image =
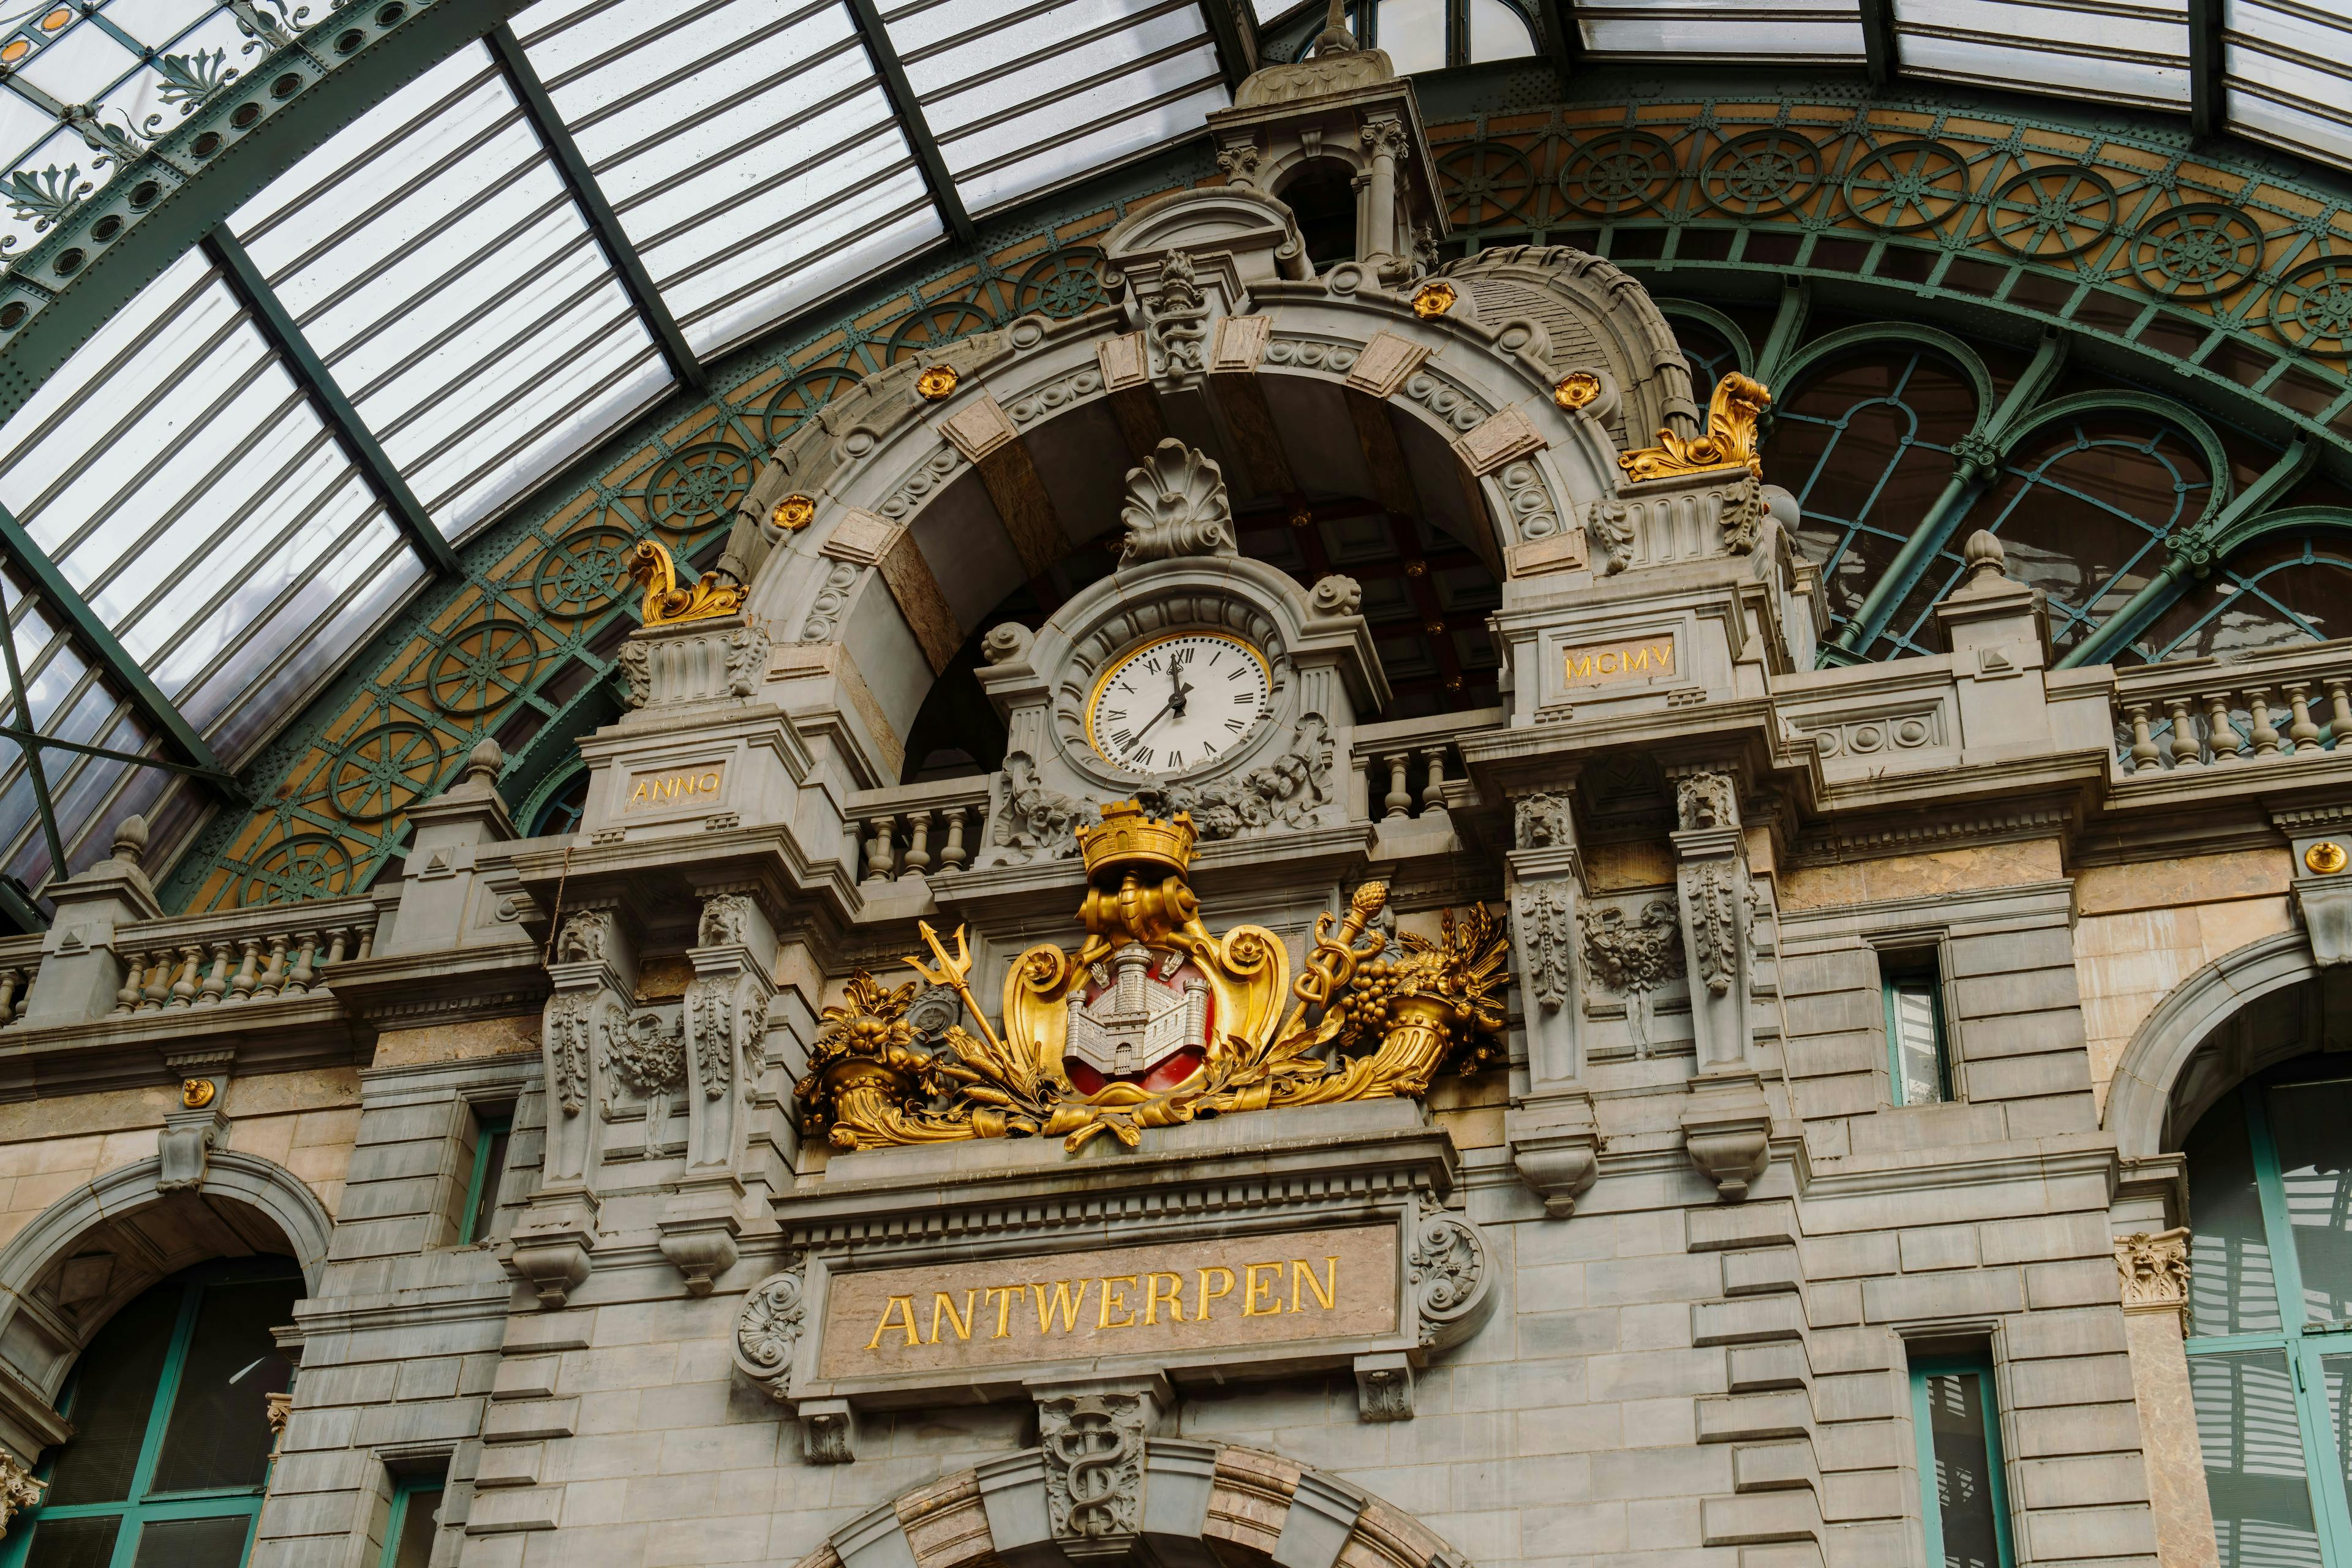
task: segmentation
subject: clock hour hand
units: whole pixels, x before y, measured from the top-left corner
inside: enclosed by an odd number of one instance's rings
[[[1192,689],[1181,680],[1181,666],[1171,664],[1171,677],[1172,694],[1168,708],[1181,716],[1184,710],[1186,699]]]
[[[1137,733],[1127,748],[1129,754],[1132,754],[1142,740],[1158,722],[1172,711],[1181,711],[1177,700],[1171,698]]]

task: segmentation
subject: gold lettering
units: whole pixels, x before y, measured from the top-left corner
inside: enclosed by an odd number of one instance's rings
[[[1097,1328],[1105,1330],[1135,1326],[1134,1311],[1125,1301],[1125,1289],[1138,1284],[1138,1276],[1121,1276],[1101,1278]],[[1115,1310],[1124,1313],[1123,1319],[1114,1322],[1112,1315]],[[1120,1286],[1119,1289],[1113,1291],[1114,1285]]]
[[[878,1348],[882,1336],[893,1327],[893,1312],[903,1314],[903,1321],[895,1326],[902,1328],[908,1346],[918,1346],[922,1343],[915,1319],[911,1296],[892,1296],[888,1300],[880,1321],[866,1348],[869,1352]]]
[[[1647,670],[1649,660],[1649,649],[1644,647],[1633,650],[1626,658],[1623,668],[1628,671]]]
[[[1278,1294],[1283,1268],[1281,1261],[1244,1264],[1244,1317],[1278,1314],[1283,1311]],[[1270,1304],[1264,1306],[1259,1305],[1262,1297]],[[1261,1274],[1271,1275],[1271,1279],[1260,1279]]]
[[[1074,1331],[1076,1318],[1091,1279],[1076,1280],[1078,1289],[1075,1297],[1070,1294],[1071,1280],[1054,1281],[1052,1300],[1047,1298],[1045,1283],[1039,1283],[1030,1287],[1036,1291],[1041,1334],[1052,1332],[1052,1317],[1057,1310],[1061,1317],[1063,1332]]]
[[[1291,1260],[1291,1311],[1299,1312],[1301,1281],[1326,1310],[1334,1309],[1336,1300],[1336,1274],[1339,1258],[1335,1254],[1327,1257],[1327,1279],[1318,1283],[1310,1264],[1303,1259]]]
[[[1210,1303],[1233,1292],[1236,1278],[1231,1269],[1218,1265],[1198,1268],[1198,1287],[1194,1317],[1195,1321],[1205,1321],[1210,1320]],[[1223,1275],[1223,1282],[1213,1292],[1209,1286],[1211,1274]]]
[[[929,1343],[940,1343],[942,1314],[956,1332],[960,1341],[969,1341],[978,1290],[974,1289],[966,1290],[964,1307],[961,1315],[957,1312],[950,1296],[947,1291],[935,1291],[935,1296]]]
[[[1620,656],[1614,649],[1600,655],[1596,664],[1597,673],[1609,674],[1616,672],[1616,662]]]
[[[718,790],[719,783],[719,774],[714,771],[702,775],[701,787],[706,793],[714,793]]]
[[[1669,674],[1673,673],[1673,662],[1674,646],[1670,641],[1657,647],[1655,650],[1659,660],[1661,671]]]
[[[1580,677],[1590,677],[1593,672],[1594,658],[1590,653],[1584,655],[1580,661],[1571,653],[1569,657],[1569,673],[1571,678]]]
[[[1147,1300],[1143,1321],[1146,1325],[1157,1324],[1160,1307],[1165,1302],[1171,1322],[1181,1322],[1185,1320],[1181,1304],[1181,1279],[1180,1275],[1169,1272],[1154,1272],[1146,1277]],[[1163,1292],[1160,1281],[1167,1282]]]
[[[648,799],[647,784],[640,779],[635,784],[628,802],[629,805],[634,806]]]
[[[992,1339],[1009,1338],[1009,1317],[1013,1302],[1025,1294],[1029,1287],[1024,1283],[1011,1286],[991,1288],[986,1291],[987,1298],[997,1302],[998,1309],[996,1329]]]

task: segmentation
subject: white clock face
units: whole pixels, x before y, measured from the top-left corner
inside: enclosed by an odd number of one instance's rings
[[[1221,632],[1181,633],[1144,643],[1119,657],[1098,680],[1087,711],[1087,738],[1097,752],[1113,764],[1130,772],[1167,776],[1213,761],[1239,745],[1267,710],[1271,689],[1270,671],[1262,653],[1243,639]]]

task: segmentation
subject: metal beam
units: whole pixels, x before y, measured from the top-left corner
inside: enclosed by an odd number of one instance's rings
[[[88,658],[123,691],[147,720],[186,761],[189,771],[233,802],[244,803],[244,791],[194,727],[166,697],[8,510],[0,505],[0,555],[14,560],[32,580],[34,595],[54,619],[60,620]],[[152,759],[141,759],[150,765],[161,765]]]
[[[1545,51],[1563,86],[1570,80],[1576,68],[1580,52],[1580,43],[1574,13],[1574,0],[1539,0],[1538,11]]]
[[[949,233],[960,246],[976,247],[977,231],[958,194],[937,142],[931,132],[874,0],[844,0],[885,93],[919,163],[934,203]]]
[[[329,10],[286,47],[262,58],[137,154],[114,163],[105,184],[19,254],[0,278],[0,420],[15,413],[63,362],[137,292],[266,184],[394,91],[522,8],[527,0],[404,0],[404,5]]]
[[[457,555],[275,293],[225,222],[203,239],[203,247],[329,429],[427,567],[437,575],[461,575],[463,568]]]
[[[20,744],[39,819],[51,858],[50,880],[59,881],[70,874],[37,746]],[[34,725],[14,637],[14,626],[4,600],[0,597],[0,654],[5,654],[5,667],[14,710],[21,731],[31,732]]]
[[[2225,63],[2226,46],[2223,32],[2223,0],[2188,0],[2189,76],[2189,113],[2192,133],[2199,136],[2215,136],[2226,130]]]
[[[1259,58],[1254,20],[1243,13],[1242,6],[1245,0],[1198,0],[1199,7],[1209,30],[1228,90],[1237,93],[1244,80],[1257,68]]]
[[[585,157],[509,24],[501,22],[486,36],[487,44],[540,139],[555,162],[572,196],[648,331],[655,340],[677,379],[699,393],[710,390],[708,376],[598,183]]]
[[[1864,48],[1865,67],[1870,83],[1874,88],[1884,89],[1893,82],[1900,67],[1893,0],[1859,0],[1859,16]]]

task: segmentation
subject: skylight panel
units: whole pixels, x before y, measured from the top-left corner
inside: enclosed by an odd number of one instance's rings
[[[1686,59],[1853,62],[1864,58],[1864,49],[1856,0],[1781,0],[1731,8],[1685,0],[1579,0],[1573,13],[1585,50],[1596,56],[1651,59]]]
[[[886,10],[884,23],[966,208],[982,212],[1198,131],[1204,113],[1231,104],[1214,47],[1198,5],[1190,0],[1066,0],[997,10],[919,0]]]
[[[2155,0],[2127,4],[2116,0],[2069,0],[2063,4],[2028,0],[1895,0],[1898,57],[1905,70],[1917,75],[1973,82],[2002,89],[2078,92],[2162,109],[2179,109],[2189,100],[2187,0]]]
[[[2342,164],[2352,163],[2352,16],[2327,14],[2315,5],[2274,3],[2271,0],[2226,0],[2224,14],[2225,113],[2231,127],[2258,139]]]
[[[936,241],[943,228],[846,6],[838,0],[778,5],[772,0],[708,0],[683,12],[646,0],[605,0],[520,18],[525,48],[672,313],[698,353],[712,353]]]

